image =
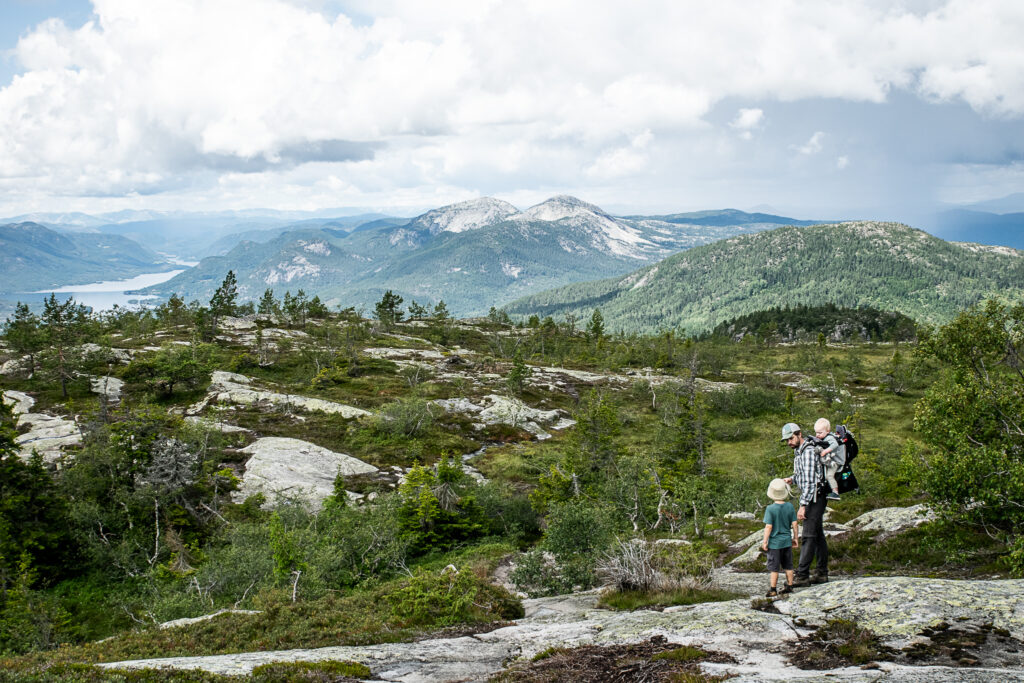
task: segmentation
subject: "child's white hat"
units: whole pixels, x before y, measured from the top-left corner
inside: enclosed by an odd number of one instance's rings
[[[773,500],[785,500],[789,498],[791,494],[791,491],[789,486],[783,479],[777,478],[771,481],[767,490],[767,496]]]

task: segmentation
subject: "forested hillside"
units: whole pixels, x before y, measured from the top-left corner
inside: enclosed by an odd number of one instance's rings
[[[866,306],[898,312],[919,321],[931,323],[947,320],[960,310],[992,295],[1018,301],[1024,290],[1024,253],[1008,248],[947,242],[904,225],[893,223],[855,222],[808,227],[790,227],[727,239],[672,256],[655,265],[615,278],[571,285],[519,299],[504,308],[512,316],[585,316],[599,307],[609,328],[648,333],[664,329],[680,329],[692,333],[708,332],[722,322],[744,314],[776,307],[831,304],[854,308]]]
[[[0,226],[0,272],[3,276],[0,286],[0,293],[30,292],[63,285],[80,284],[131,277],[139,274],[173,269],[167,260],[140,244],[124,236],[94,233],[57,232],[37,223],[25,222]]]

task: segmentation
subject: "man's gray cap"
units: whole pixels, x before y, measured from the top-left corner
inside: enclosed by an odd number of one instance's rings
[[[786,423],[782,428],[782,436],[781,440],[786,441],[792,436],[796,433],[801,431],[800,427],[795,423]]]

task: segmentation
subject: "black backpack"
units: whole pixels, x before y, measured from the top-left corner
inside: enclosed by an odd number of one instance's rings
[[[835,435],[840,445],[846,446],[846,454],[845,463],[848,465],[855,459],[859,451],[859,447],[853,434],[849,431],[845,425],[837,425]]]

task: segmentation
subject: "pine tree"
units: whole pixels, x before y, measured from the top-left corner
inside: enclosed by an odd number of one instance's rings
[[[404,317],[404,312],[399,308],[403,301],[402,297],[393,293],[391,290],[387,290],[380,301],[375,306],[375,316],[384,324],[385,328],[389,330]]]
[[[237,302],[237,280],[233,271],[229,270],[225,278],[212,297],[209,306],[211,319],[212,333],[217,334],[220,317],[235,315]]]
[[[5,336],[8,343],[13,350],[20,354],[29,356],[29,374],[34,373],[36,365],[36,354],[45,347],[44,331],[40,328],[40,320],[29,308],[27,304],[18,301],[13,318],[8,318],[5,327]]]
[[[237,290],[237,280],[235,275],[232,270],[229,270],[225,278],[214,294],[210,301],[210,309],[214,316],[229,316],[234,314],[237,304],[238,291]]]
[[[525,387],[526,382],[532,374],[532,369],[524,362],[521,351],[517,350],[514,357],[512,365],[506,377],[506,384],[510,392],[517,396],[521,395]]]
[[[418,320],[427,316],[427,309],[414,300],[412,300],[408,310],[409,317],[413,320]]]
[[[273,289],[267,288],[258,303],[257,312],[260,315],[277,316],[281,310],[280,302],[274,296]]]
[[[446,321],[451,317],[444,300],[440,300],[433,308],[432,317],[436,320],[442,322]]]
[[[600,341],[605,336],[605,328],[602,314],[599,309],[594,309],[592,316],[586,330],[588,337],[596,341]]]
[[[63,398],[68,398],[67,383],[74,378],[79,359],[74,353],[74,349],[81,341],[87,320],[88,311],[85,306],[78,304],[70,297],[62,303],[57,300],[53,293],[45,300],[42,321],[45,327],[45,340],[49,347],[51,365],[53,373],[61,384]]]

